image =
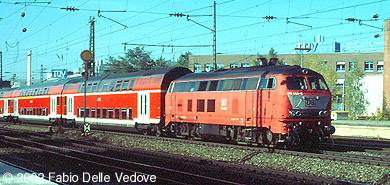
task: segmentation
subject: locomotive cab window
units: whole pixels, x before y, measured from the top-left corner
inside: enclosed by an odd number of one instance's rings
[[[322,79],[314,77],[309,77],[308,80],[310,87],[313,90],[328,90],[328,89],[325,82]]]
[[[287,85],[287,89],[292,90],[306,90],[307,88],[307,86],[306,81],[304,77],[287,77],[286,81]]]
[[[276,82],[275,77],[265,77],[267,78],[262,78],[260,84],[260,89],[264,89],[267,90],[271,89],[275,89],[276,85]]]
[[[180,90],[182,82],[177,82],[173,84],[173,92],[180,92]]]

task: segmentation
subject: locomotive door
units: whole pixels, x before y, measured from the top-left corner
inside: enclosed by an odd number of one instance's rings
[[[139,121],[137,122],[144,123],[149,123],[150,117],[149,118],[150,112],[149,114],[150,97],[150,93],[146,91],[139,91],[138,96],[138,117]]]
[[[252,91],[247,91],[245,94],[245,126],[247,126],[251,127],[256,126],[255,113],[254,109],[256,108],[256,100],[255,93]]]
[[[175,118],[174,114],[175,116],[176,114],[176,106],[175,108],[176,104],[176,94],[171,93],[173,94],[171,94],[171,99],[169,108],[170,114],[170,121],[176,121]]]

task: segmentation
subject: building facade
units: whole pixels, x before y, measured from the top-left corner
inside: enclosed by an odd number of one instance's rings
[[[362,81],[363,85],[362,89],[365,93],[365,97],[370,103],[367,107],[366,115],[373,115],[378,109],[382,110],[384,101],[383,103],[384,92],[389,91],[388,87],[384,87],[384,53],[329,53],[325,54],[278,54],[279,61],[286,65],[294,65],[302,63],[305,63],[305,59],[312,57],[320,57],[325,65],[330,65],[337,74],[338,78],[339,87],[344,89],[344,83],[345,75],[355,69],[360,69],[364,72],[365,76]],[[248,67],[256,64],[259,59],[259,55],[219,55],[217,58],[217,70],[222,68],[226,69],[238,67]],[[212,63],[212,56],[190,56],[189,58],[190,68],[195,72],[206,72],[214,70],[214,63]],[[343,97],[341,89],[339,94],[335,95],[336,102],[333,106],[333,110],[343,110],[344,108],[342,97]]]

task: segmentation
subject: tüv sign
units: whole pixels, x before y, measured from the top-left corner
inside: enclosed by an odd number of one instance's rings
[[[67,78],[68,73],[66,69],[53,69],[52,72],[52,78]]]
[[[310,52],[315,52],[318,46],[318,43],[296,43],[296,48],[305,49],[307,52],[312,51]]]

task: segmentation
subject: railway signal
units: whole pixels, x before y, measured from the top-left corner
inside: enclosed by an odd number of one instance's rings
[[[85,50],[81,52],[80,56],[81,58],[84,62],[85,69],[84,74],[84,109],[84,116],[83,114],[84,120],[84,128],[83,132],[86,136],[90,131],[90,127],[89,123],[86,122],[86,116],[85,112],[86,108],[86,82],[88,79],[88,72],[90,68],[91,62],[92,59],[93,61],[93,55],[91,51],[89,50]]]

